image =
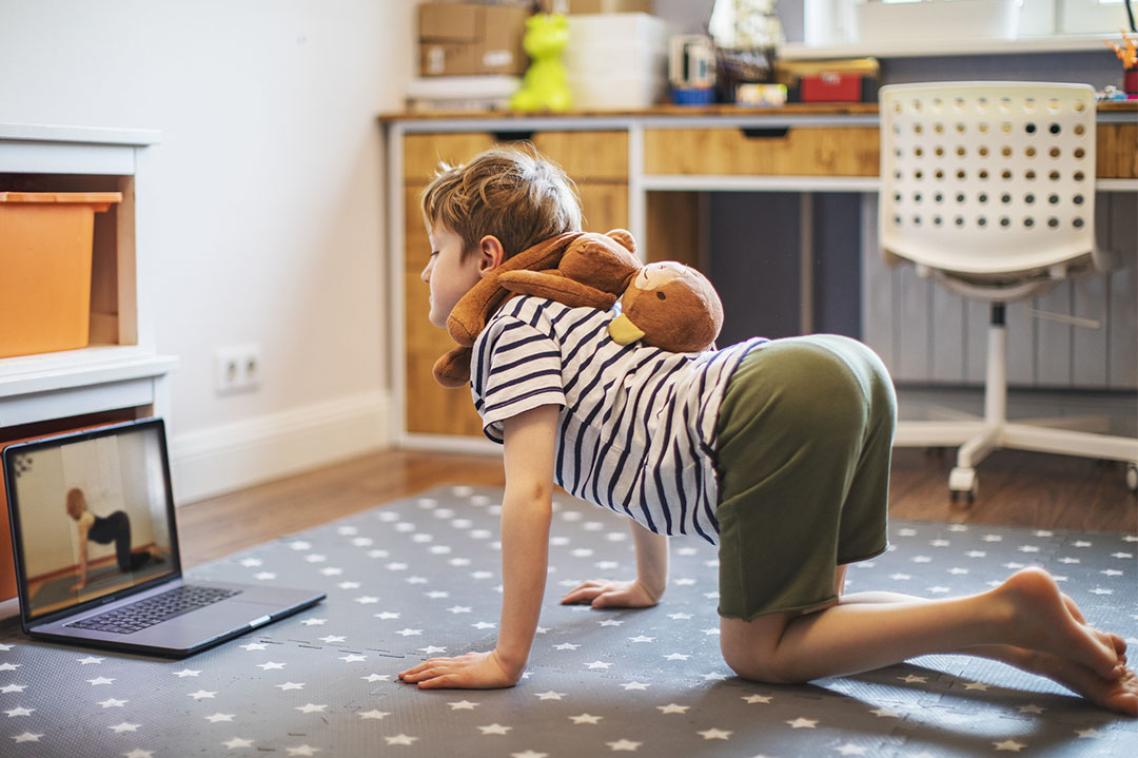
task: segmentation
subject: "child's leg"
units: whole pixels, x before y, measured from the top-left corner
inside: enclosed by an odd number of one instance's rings
[[[1053,580],[1045,572],[1026,568],[993,590],[960,598],[891,603],[841,603],[810,614],[796,616],[782,613],[760,616],[749,622],[736,618],[721,618],[721,643],[726,662],[742,677],[771,682],[801,682],[820,677],[849,674],[879,668],[923,654],[952,652],[975,645],[1010,645],[1049,654],[1087,667],[1102,677],[1111,677],[1119,655],[1070,615]]]
[[[1088,668],[1054,656],[1010,645],[994,644],[973,646],[950,652],[989,658],[1037,675],[1049,678],[1105,708],[1128,713],[1138,713],[1138,680],[1131,671],[1114,680],[1102,678]],[[843,603],[873,603],[926,602],[924,598],[892,592],[872,591],[852,594],[842,598]],[[1116,634],[1101,632],[1088,627],[1098,638],[1113,647],[1122,662],[1126,661],[1126,642]],[[1062,599],[1069,613],[1081,624],[1087,623],[1075,601],[1064,594]],[[844,566],[839,568],[839,575],[844,574]]]

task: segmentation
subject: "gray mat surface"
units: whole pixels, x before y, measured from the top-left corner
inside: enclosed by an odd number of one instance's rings
[[[495,640],[501,596],[497,520],[501,489],[444,486],[198,567],[187,576],[325,589],[329,599],[303,613],[183,661],[166,661],[30,641],[21,635],[15,618],[0,625],[0,756],[127,756],[131,758],[213,755],[349,756],[388,755],[588,756],[627,752],[653,756],[967,756],[992,754],[1138,756],[1138,722],[1093,708],[1056,685],[995,662],[958,656],[931,656],[855,677],[820,680],[809,686],[764,686],[736,679],[719,654],[715,549],[697,539],[672,539],[670,587],[659,607],[636,611],[558,605],[562,593],[582,579],[634,576],[632,542],[623,521],[591,505],[559,496],[552,531],[549,580],[539,630],[525,679],[516,688],[495,691],[421,690],[397,681],[394,674],[425,656],[490,649]],[[1042,565],[1058,576],[1093,624],[1118,632],[1138,646],[1138,537],[893,521],[890,552],[849,570],[847,591],[884,589],[935,597],[980,591],[1022,565]]]

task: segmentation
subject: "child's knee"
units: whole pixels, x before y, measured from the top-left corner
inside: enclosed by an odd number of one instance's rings
[[[721,617],[720,647],[725,662],[740,678],[772,684],[788,683],[787,679],[779,669],[777,651],[778,641],[788,620],[788,614],[776,613],[758,617],[750,621],[735,618]]]

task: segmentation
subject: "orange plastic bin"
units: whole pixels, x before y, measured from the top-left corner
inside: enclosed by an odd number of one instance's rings
[[[0,357],[74,349],[89,345],[89,331],[94,213],[106,211],[112,204],[121,202],[123,196],[117,192],[80,193],[0,192]]]

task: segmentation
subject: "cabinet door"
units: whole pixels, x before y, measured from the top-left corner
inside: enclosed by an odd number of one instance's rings
[[[414,134],[405,136],[403,185],[404,205],[404,311],[402,315],[405,340],[405,427],[408,433],[482,437],[480,416],[474,411],[469,386],[449,390],[436,384],[431,370],[439,357],[456,345],[446,331],[429,324],[429,287],[419,278],[431,255],[419,207],[421,194],[442,161],[452,165],[463,163],[496,144],[510,144],[489,133],[461,133],[457,134]],[[565,131],[533,133],[532,140],[539,152],[561,165],[577,185],[587,229],[601,231],[628,226],[627,159],[627,133],[622,131],[586,132]]]

